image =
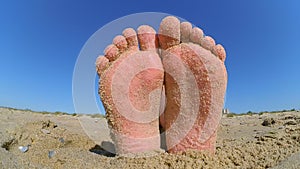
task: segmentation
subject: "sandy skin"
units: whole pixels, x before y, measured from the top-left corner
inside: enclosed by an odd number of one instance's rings
[[[158,35],[151,26],[141,25],[136,32],[132,28],[125,29],[122,35],[117,36],[113,39],[113,43],[106,48],[105,55],[97,58],[96,64],[97,72],[100,77],[99,88],[99,93],[106,109],[108,121],[111,129],[111,134],[116,146],[117,154],[140,153],[159,150],[160,145],[159,126],[159,110],[162,106],[166,108],[160,120],[160,125],[163,126],[166,137],[167,152],[177,153],[189,150],[207,150],[214,154],[217,129],[220,119],[227,82],[227,75],[224,63],[226,55],[224,48],[220,45],[216,45],[214,39],[203,35],[203,31],[199,27],[192,28],[191,24],[187,22],[180,23],[176,17],[170,16],[162,20]],[[161,105],[162,101],[161,94],[163,94],[166,105]]]
[[[170,16],[163,19],[160,26],[159,35],[160,46],[164,49],[162,53],[162,60],[165,72],[165,87],[167,102],[164,114],[164,124],[166,135],[167,152],[173,153],[184,152],[188,150],[210,151],[213,154],[215,150],[215,145],[217,128],[219,123],[224,102],[224,98],[227,82],[227,73],[224,63],[226,55],[224,48],[220,45],[216,45],[214,39],[208,36],[204,36],[202,30],[197,27],[192,28],[191,23],[187,22],[182,23],[175,17]]]
[[[96,62],[98,75],[100,76],[99,86],[99,93],[107,113],[108,124],[110,125],[112,138],[115,142],[117,154],[122,155],[130,153],[141,153],[153,151],[160,151],[159,115],[159,111],[164,73],[162,64],[159,56],[157,52],[157,39],[155,30],[149,26],[144,25],[139,27],[137,33],[131,28],[124,30],[123,35],[118,36],[113,40],[113,44],[107,47],[105,51],[105,56],[99,56]]]

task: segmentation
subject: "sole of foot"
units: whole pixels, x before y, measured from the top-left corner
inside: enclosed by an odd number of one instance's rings
[[[214,154],[215,148],[216,134],[222,111],[227,83],[227,73],[224,63],[226,55],[224,48],[220,45],[216,45],[214,39],[208,36],[204,36],[203,32],[199,27],[194,27],[188,22],[180,22],[177,18],[170,16],[162,20],[159,31],[159,43],[162,50],[162,61],[165,73],[165,85],[166,107],[161,124],[164,128],[166,136],[166,144],[168,152],[173,153],[184,152],[188,150],[195,150],[208,151]]]
[[[160,151],[159,115],[160,101],[164,76],[164,72],[160,57],[158,54],[158,41],[156,32],[151,26],[143,25],[138,28],[137,33],[133,28],[128,28],[123,31],[123,35],[119,35],[114,38],[113,43],[104,50],[105,56],[100,56],[97,58],[96,65],[97,72],[100,78],[99,83],[99,94],[105,108],[112,139],[115,143],[116,153],[119,155],[125,155],[130,153],[134,154]]]

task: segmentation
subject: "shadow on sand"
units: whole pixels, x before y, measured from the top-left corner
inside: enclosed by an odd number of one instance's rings
[[[102,155],[108,157],[113,157],[117,156],[115,154],[115,149],[114,144],[108,141],[103,141],[101,144],[101,146],[97,144],[93,147],[89,149],[89,151],[99,155]]]

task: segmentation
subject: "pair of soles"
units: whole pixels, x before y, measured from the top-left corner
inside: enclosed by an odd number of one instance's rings
[[[97,72],[100,77],[99,86],[99,93],[105,108],[112,138],[115,144],[117,154],[140,153],[160,150],[160,135],[159,124],[163,127],[166,140],[166,147],[169,153],[183,152],[189,149],[196,150],[206,150],[213,153],[215,149],[216,132],[221,116],[227,82],[227,75],[224,63],[225,57],[225,49],[220,45],[216,45],[211,37],[203,35],[203,31],[187,22],[180,22],[176,17],[170,16],[162,20],[158,35],[152,27],[144,25],[139,27],[137,33],[131,28],[125,29],[121,35],[115,37],[112,44],[105,49],[105,56],[98,57],[96,63]]]

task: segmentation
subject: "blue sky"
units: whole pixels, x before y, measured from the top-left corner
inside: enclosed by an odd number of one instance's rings
[[[0,3],[0,105],[9,107],[24,108],[41,111],[63,111],[71,113],[75,112],[72,95],[72,78],[75,64],[81,50],[88,39],[99,29],[110,22],[126,15],[143,12],[162,12],[178,16],[187,20],[203,29],[207,35],[211,35],[218,42],[225,46],[227,53],[226,65],[228,70],[229,78],[225,107],[236,113],[251,111],[278,110],[295,108],[300,110],[300,11],[300,1],[296,0],[285,1],[281,0],[263,0],[242,1],[238,0],[182,1],[167,0],[161,1],[155,0],[151,1],[86,1],[54,0],[48,1],[44,0],[18,1],[13,0]]]

